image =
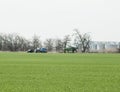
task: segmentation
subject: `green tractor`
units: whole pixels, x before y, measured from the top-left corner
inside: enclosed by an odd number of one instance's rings
[[[77,52],[77,50],[78,48],[70,46],[70,47],[64,49],[64,53],[67,53],[65,52],[69,53],[73,53]]]

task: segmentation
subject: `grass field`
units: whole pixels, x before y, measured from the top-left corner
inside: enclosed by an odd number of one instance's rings
[[[19,53],[1,52],[0,55],[0,92],[120,92],[120,54],[43,54]]]

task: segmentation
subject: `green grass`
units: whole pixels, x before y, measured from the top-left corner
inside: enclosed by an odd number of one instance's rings
[[[0,55],[0,92],[119,92],[120,90],[120,54],[47,54],[17,53],[12,53],[8,52],[5,53],[1,52]]]

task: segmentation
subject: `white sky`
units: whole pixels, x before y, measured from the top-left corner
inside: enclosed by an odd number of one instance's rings
[[[0,0],[0,33],[15,33],[13,32],[18,33],[28,38],[32,37],[35,34],[39,35],[43,39],[51,37],[53,38],[56,37],[62,37],[66,34],[72,34],[74,28],[78,28],[82,33],[89,32],[91,32],[91,35],[93,40],[106,41],[110,40],[115,41],[120,41],[120,0]]]

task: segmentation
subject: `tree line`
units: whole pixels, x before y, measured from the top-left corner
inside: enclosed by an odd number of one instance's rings
[[[62,38],[64,39],[57,38],[55,39],[49,38],[47,39],[43,42],[41,41],[39,36],[35,35],[33,36],[31,40],[27,39],[24,37],[14,33],[8,34],[1,33],[0,36],[0,51],[27,51],[29,49],[34,49],[43,47],[47,48],[48,51],[53,51],[53,50],[57,52],[64,52],[65,49],[71,47],[81,48],[82,52],[88,52],[89,50],[90,43],[91,39],[89,34],[87,33],[81,34],[79,30],[78,29],[74,29],[74,31],[72,35],[72,38],[70,35],[66,35]],[[74,38],[74,42],[71,46],[70,42],[71,44],[71,39],[73,40]]]

